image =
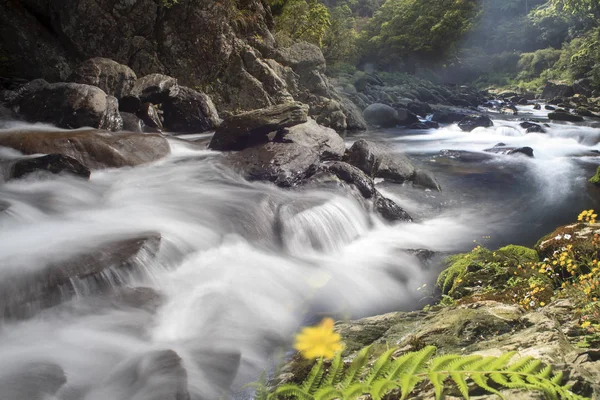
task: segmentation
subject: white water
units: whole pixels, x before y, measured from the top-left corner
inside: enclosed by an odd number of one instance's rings
[[[484,193],[477,197],[461,173],[437,171],[446,190],[440,194],[385,183],[380,189],[416,215],[417,222],[387,225],[365,212],[355,200],[324,191],[293,191],[279,189],[269,184],[249,183],[218,166],[214,153],[194,149],[173,141],[173,156],[156,164],[134,168],[94,172],[89,182],[67,177],[38,181],[33,178],[0,185],[0,203],[8,206],[0,215],[0,281],[5,282],[25,270],[39,269],[112,240],[131,237],[146,232],[161,232],[161,247],[155,259],[140,259],[142,274],[120,276],[128,287],[152,287],[164,297],[157,311],[125,304],[108,295],[86,296],[84,286],[76,299],[24,321],[4,321],[0,328],[0,382],[20,382],[23,370],[31,370],[31,363],[52,363],[61,367],[68,381],[51,400],[93,400],[166,399],[172,388],[167,384],[177,380],[172,370],[153,368],[153,351],[172,349],[182,358],[192,399],[217,399],[231,382],[235,389],[257,377],[268,364],[274,349],[288,349],[296,328],[306,320],[324,314],[350,318],[388,310],[414,307],[423,295],[416,289],[436,275],[404,249],[425,248],[439,252],[468,248],[473,240],[490,233],[491,225],[502,219],[511,221],[510,230],[520,229],[519,222],[494,208],[519,198],[513,195],[481,205],[477,201],[486,197],[485,181],[478,188]],[[532,201],[545,201],[544,206],[555,213],[557,205],[571,207],[571,191],[581,190],[586,177],[573,155],[599,148],[586,140],[600,133],[598,129],[552,125],[548,135],[526,134],[511,121],[496,121],[496,127],[465,133],[452,126],[424,134],[389,138],[400,148],[420,155],[423,163],[440,164],[432,155],[445,148],[480,151],[501,141],[511,146],[533,146],[536,158],[499,156],[485,167],[501,172],[516,163],[531,182]],[[23,385],[13,384],[14,399],[24,398]],[[34,383],[48,380],[43,373]]]

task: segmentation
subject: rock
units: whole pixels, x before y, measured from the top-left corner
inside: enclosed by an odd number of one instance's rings
[[[458,125],[461,130],[469,132],[473,130],[478,127],[485,127],[485,128],[493,126],[493,122],[489,117],[482,115],[471,115],[465,117],[460,121]]]
[[[116,400],[142,399],[149,400],[190,400],[188,389],[188,377],[181,358],[174,350],[155,350],[133,356],[121,363],[117,364],[111,372],[90,392],[84,398],[91,400],[111,399]]]
[[[546,105],[543,107],[547,110],[551,110],[550,111],[556,110],[556,107],[550,105]]]
[[[574,122],[580,122],[584,120],[584,118],[580,116],[572,114],[563,110],[557,110],[548,114],[548,118],[551,120],[567,121]]]
[[[160,110],[150,102],[147,102],[142,104],[139,110],[137,111],[136,116],[140,118],[143,122],[145,127],[144,131],[149,132],[162,132],[164,128],[163,127],[163,123],[162,114]]]
[[[12,365],[8,373],[0,375],[0,392],[3,400],[45,400],[53,397],[58,391],[67,381],[64,371],[59,365],[53,363],[43,362],[32,362],[19,365]]]
[[[521,147],[517,148],[513,147],[506,147],[497,145],[492,148],[486,149],[484,151],[492,153],[509,155],[522,154],[532,158],[534,157],[533,153],[533,149],[530,147]]]
[[[579,94],[583,95],[587,97],[591,97],[593,92],[594,85],[592,79],[588,78],[584,78],[582,79],[576,80],[573,84],[573,90],[575,94]]]
[[[419,122],[419,118],[413,113],[412,112],[405,109],[398,109],[397,112],[398,119],[397,122],[398,125],[409,125],[414,124]]]
[[[189,132],[198,133],[212,130],[219,126],[222,122],[210,97],[205,94],[186,87],[180,86],[177,94],[168,97],[162,104],[165,129],[172,132]]]
[[[421,102],[411,102],[407,105],[407,109],[413,113],[423,118],[425,118],[427,115],[432,113],[433,111],[432,107],[427,103]]]
[[[139,97],[129,95],[124,97],[119,100],[119,110],[123,112],[127,112],[132,114],[136,114],[140,110],[142,103]]]
[[[382,144],[378,144],[361,139],[355,142],[350,149],[346,157],[345,161],[357,167],[370,176],[382,178],[400,183],[414,179],[415,169],[406,156],[402,154],[392,154],[390,150],[385,148]]]
[[[375,200],[374,204],[376,212],[380,214],[384,219],[390,222],[395,222],[400,221],[409,222],[413,220],[400,206],[390,199],[384,197],[380,195]]]
[[[274,58],[283,65],[291,67],[300,74],[307,71],[324,71],[326,66],[325,59],[318,46],[307,42],[299,41],[288,47],[282,48],[277,51]]]
[[[593,113],[588,109],[584,107],[577,107],[575,111],[575,113],[581,116],[588,117],[593,117],[596,115]]]
[[[144,132],[145,125],[143,121],[135,115],[131,113],[125,112],[120,112],[123,122],[123,131],[133,132],[140,133]]]
[[[65,255],[61,261],[53,261],[47,265],[39,265],[38,268],[25,271],[20,269],[0,284],[0,315],[4,318],[23,318],[31,316],[45,308],[53,306],[75,295],[78,288],[85,286],[88,293],[112,287],[134,269],[141,267],[140,260],[156,253],[159,247],[161,238],[159,233],[149,233],[100,244],[94,249],[81,251],[71,256]]]
[[[90,170],[74,158],[61,154],[50,154],[45,156],[19,159],[11,165],[10,170],[9,179],[17,179],[33,173],[48,172],[52,174],[60,174],[65,173],[81,177],[88,180],[90,176]]]
[[[3,132],[0,136],[0,146],[12,148],[26,154],[52,154],[59,153],[74,158],[89,169],[110,168],[116,168],[126,166],[133,166],[158,160],[170,153],[170,147],[166,139],[158,135],[131,133],[113,133],[91,130],[78,130],[76,131],[13,131]]]
[[[414,184],[422,187],[427,189],[431,189],[440,192],[442,191],[441,187],[437,181],[432,173],[428,171],[420,169],[417,169],[415,173],[414,180]]]
[[[72,129],[83,127],[89,127],[110,130],[120,130],[122,126],[122,120],[118,110],[118,103],[116,98],[109,96],[97,87],[74,83],[56,83],[50,84],[43,80],[39,79],[27,84],[17,91],[15,98],[10,104],[18,116],[28,121],[51,123],[63,128]]]
[[[317,171],[320,160],[319,154],[308,147],[294,143],[285,143],[269,142],[236,152],[228,153],[224,158],[224,164],[241,174],[249,181],[269,181],[281,187],[293,187]]]
[[[96,57],[87,60],[80,64],[71,74],[66,81],[95,86],[101,89],[106,93],[119,99],[129,94],[137,78],[135,72],[127,66],[106,58]]]
[[[353,76],[354,83],[354,87],[359,91],[364,91],[367,85],[368,84],[376,86],[384,86],[384,83],[377,76],[370,74],[362,72],[358,72]]]
[[[408,129],[421,130],[434,129],[438,129],[440,125],[436,122],[430,121],[426,121],[424,122],[414,123],[406,127]]]
[[[520,122],[520,126],[525,129],[527,133],[546,133],[546,132],[541,125],[532,122],[526,121],[521,123]]]
[[[333,174],[343,181],[349,184],[354,185],[363,197],[367,199],[373,198],[375,196],[376,192],[375,186],[371,178],[369,177],[362,171],[356,167],[344,162],[337,162],[324,163],[324,170]]]
[[[535,104],[533,107],[534,110],[541,110],[541,105],[539,104]]]
[[[140,99],[142,103],[149,102],[154,104],[158,104],[162,103],[170,98],[174,98],[178,95],[180,88],[175,78],[165,75],[154,73],[156,74],[150,74],[136,80],[129,94]]]
[[[275,139],[283,142],[289,142],[304,146],[312,150],[320,155],[321,160],[341,160],[346,150],[344,141],[333,129],[321,126],[315,122],[312,118],[308,118],[307,122],[285,129],[281,135]]]
[[[548,81],[545,86],[542,93],[541,97],[544,99],[552,99],[558,97],[569,97],[576,93],[574,93],[573,87],[563,82],[557,81]]]
[[[254,145],[264,143],[268,141],[268,134],[278,131],[279,129],[291,127],[308,121],[308,107],[301,103],[295,102],[273,106],[236,115],[226,119],[219,127],[216,131],[209,145],[210,149],[223,151],[232,150],[241,150]]]
[[[488,154],[461,150],[445,149],[440,151],[440,157],[446,157],[444,158],[454,159],[458,160],[462,162],[478,162],[476,163],[487,161],[494,158]]]
[[[443,108],[439,107],[435,107],[432,119],[434,122],[449,124],[459,122],[471,113],[466,110],[462,110],[451,108],[445,107]]]
[[[385,128],[394,127],[398,125],[399,121],[398,112],[390,106],[383,104],[379,103],[375,103],[368,106],[363,112],[363,116],[366,121],[370,124],[376,126],[380,126]]]

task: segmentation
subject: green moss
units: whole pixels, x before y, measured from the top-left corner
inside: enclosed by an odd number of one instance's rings
[[[596,171],[595,175],[591,178],[590,178],[589,182],[594,183],[592,184],[600,185],[600,166],[599,166]]]
[[[501,256],[521,264],[528,262],[538,262],[539,258],[537,252],[533,249],[527,247],[516,245],[508,245],[498,250],[497,253]]]

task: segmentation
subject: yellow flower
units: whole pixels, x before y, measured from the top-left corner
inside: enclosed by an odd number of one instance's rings
[[[586,328],[590,326],[591,324],[591,322],[590,321],[586,321],[582,323],[581,326],[581,327],[585,329]]]
[[[343,346],[340,335],[334,332],[334,321],[330,318],[324,318],[319,325],[312,327],[306,327],[297,335],[294,347],[299,351],[304,358],[309,359],[314,359],[319,358],[330,359],[334,357],[336,353],[342,350]]]
[[[541,307],[545,306],[545,302],[540,302],[540,306],[543,306]]]

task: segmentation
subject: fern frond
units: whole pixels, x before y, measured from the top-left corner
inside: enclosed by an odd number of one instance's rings
[[[286,384],[278,387],[269,397],[269,399],[276,399],[281,396],[282,397],[294,397],[300,400],[313,400],[313,396],[309,393],[302,390],[301,387],[295,384]]]
[[[352,400],[363,395],[364,394],[369,392],[369,388],[364,384],[359,382],[360,383],[354,383],[343,389],[342,394],[342,399],[347,400]]]
[[[387,351],[380,356],[373,365],[370,370],[363,382],[369,386],[372,385],[374,381],[381,377],[385,375],[391,364],[391,358],[394,352],[396,352],[398,348],[392,348]]]
[[[360,376],[364,368],[368,361],[368,354],[370,350],[371,346],[366,346],[358,353],[352,362],[350,366],[344,375],[342,380],[341,385],[342,390],[352,384],[357,383]]]
[[[402,377],[400,378],[401,400],[405,400],[419,382],[425,379],[425,376],[419,375],[423,370],[426,364],[437,351],[436,347],[432,346],[426,346],[426,347],[417,352],[411,354],[406,370]]]
[[[385,379],[380,379],[373,384],[370,389],[369,393],[373,400],[380,400],[389,392],[399,387],[398,383],[399,382]]]
[[[315,392],[314,396],[314,400],[330,400],[342,398],[342,393],[336,388],[332,386],[323,386]]]
[[[319,359],[315,365],[314,365],[309,374],[305,380],[300,387],[302,391],[311,395],[315,393],[319,387],[321,382],[322,377],[324,372],[323,359]]]
[[[339,352],[334,358],[328,371],[326,375],[323,380],[323,385],[329,385],[336,386],[341,379],[343,372],[344,362],[343,364],[341,352]]]

